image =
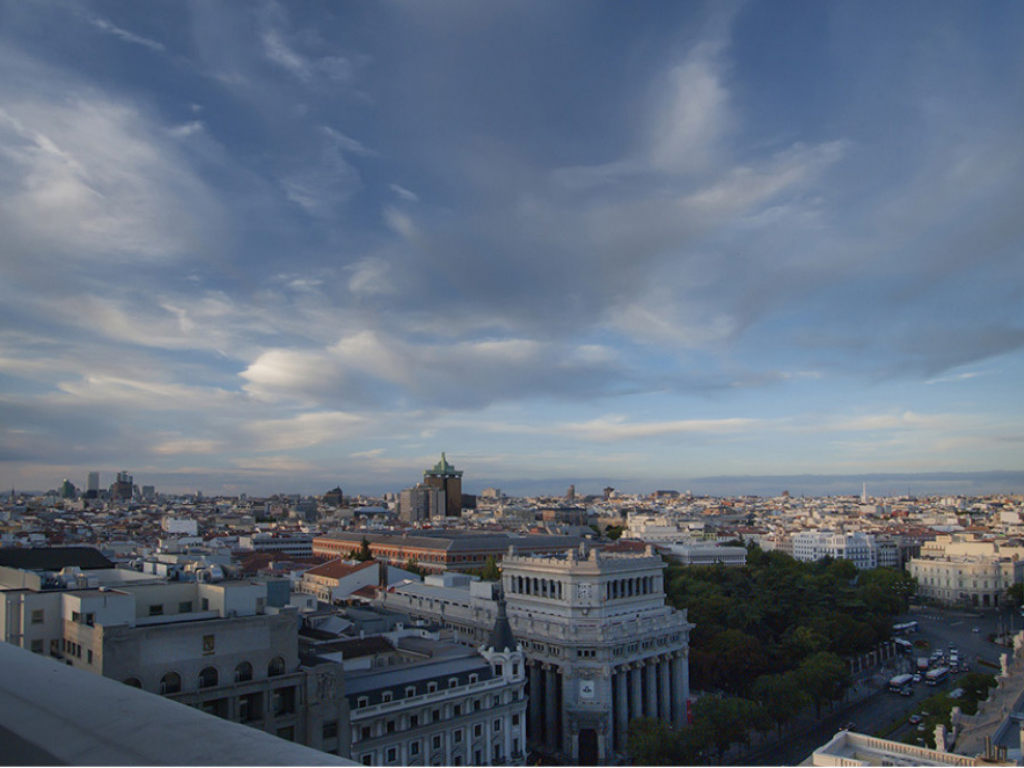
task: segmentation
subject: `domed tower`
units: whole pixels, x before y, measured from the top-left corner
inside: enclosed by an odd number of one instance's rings
[[[521,646],[514,636],[506,611],[504,592],[499,592],[497,603],[497,616],[490,638],[480,650],[482,655],[490,662],[496,676],[514,682],[525,681],[525,657]]]

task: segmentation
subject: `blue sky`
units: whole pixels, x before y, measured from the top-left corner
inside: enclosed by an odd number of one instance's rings
[[[1024,5],[1012,2],[390,2],[358,3],[0,3],[0,485],[44,489],[99,469],[106,484],[120,468],[163,490],[248,493],[400,490],[446,451],[472,489],[576,481],[581,490],[678,488],[706,476],[967,472],[1022,469],[1024,453],[1024,47]]]

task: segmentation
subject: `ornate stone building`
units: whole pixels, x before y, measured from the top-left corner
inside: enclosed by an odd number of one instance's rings
[[[511,627],[526,654],[529,692],[527,737],[534,749],[568,762],[583,764],[611,764],[624,755],[629,721],[648,715],[681,725],[685,722],[688,695],[688,637],[691,626],[684,613],[665,605],[662,559],[648,547],[643,554],[607,553],[583,545],[556,556],[518,556],[512,549],[502,560],[502,583]],[[460,641],[474,645],[484,640],[497,615],[497,602],[484,585],[445,586],[439,578],[426,583],[396,587],[382,598],[388,607],[442,622]]]

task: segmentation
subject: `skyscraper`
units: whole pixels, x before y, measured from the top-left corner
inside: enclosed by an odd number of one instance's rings
[[[424,470],[424,484],[444,491],[446,495],[446,516],[461,516],[462,504],[462,471],[456,470],[447,461],[443,452],[440,461],[431,469]]]
[[[94,471],[88,473],[87,480],[87,491],[92,492],[99,492],[99,472]]]
[[[117,474],[117,478],[111,489],[111,494],[115,499],[130,500],[133,495],[133,477],[125,471],[122,471]]]

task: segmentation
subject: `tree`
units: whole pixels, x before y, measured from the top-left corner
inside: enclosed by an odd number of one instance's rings
[[[364,536],[361,543],[361,547],[358,553],[354,556],[354,560],[361,562],[366,562],[372,560],[373,557],[368,539]]]
[[[1018,582],[1011,585],[1006,591],[1006,597],[1014,608],[1017,609],[1024,605],[1024,583]]]
[[[605,535],[610,540],[617,540],[621,537],[625,530],[624,526],[618,525],[608,525],[605,530]]]
[[[809,694],[815,705],[817,717],[820,717],[822,704],[840,700],[850,684],[850,675],[846,665],[839,656],[828,652],[819,652],[807,658],[796,671],[796,676],[802,688]]]
[[[485,564],[481,571],[480,575],[483,580],[490,581],[498,581],[501,577],[501,571],[498,565],[497,558],[493,555],[489,555]]]
[[[768,715],[775,724],[780,735],[783,726],[796,716],[811,703],[811,698],[805,691],[794,672],[762,676],[757,679],[752,687],[752,694],[755,700],[766,706]]]
[[[404,570],[412,573],[422,578],[425,574],[424,569],[419,564],[415,557],[411,557],[405,562]]]
[[[666,766],[679,765],[677,739],[677,735],[665,721],[651,717],[633,719],[628,725],[627,736],[627,751],[633,764],[647,766]]]

